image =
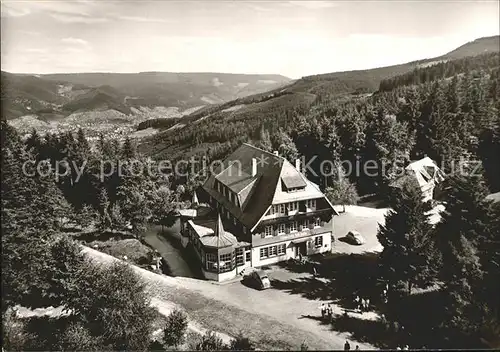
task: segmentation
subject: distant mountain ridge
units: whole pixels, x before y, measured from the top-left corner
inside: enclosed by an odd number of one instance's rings
[[[124,73],[78,73],[35,75],[15,74],[2,71],[2,100],[3,118],[9,119],[41,111],[45,112],[49,111],[64,116],[76,111],[90,111],[96,109],[114,109],[129,115],[132,107],[154,107],[158,106],[169,107],[177,107],[183,110],[209,104],[217,104],[280,87],[291,82],[289,78],[279,75],[208,73],[182,73],[160,72]]]
[[[467,43],[448,53],[438,58],[449,59],[456,59],[492,52],[498,52],[500,45],[500,36],[491,36],[489,37],[483,37]]]

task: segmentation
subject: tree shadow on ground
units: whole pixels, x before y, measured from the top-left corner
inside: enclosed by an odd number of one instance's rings
[[[316,262],[317,277],[309,277],[285,281],[273,280],[272,285],[277,289],[285,290],[292,294],[300,294],[309,299],[314,299],[331,300],[345,308],[351,309],[355,308],[354,299],[357,294],[361,298],[369,298],[371,306],[376,306],[382,303],[381,296],[381,286],[378,280],[378,276],[377,254],[350,255],[342,254],[329,254],[322,256],[317,256],[310,258]],[[312,266],[283,262],[281,266],[292,272],[312,272]]]

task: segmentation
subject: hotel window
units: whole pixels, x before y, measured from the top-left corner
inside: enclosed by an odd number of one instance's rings
[[[289,210],[292,211],[298,210],[298,202],[291,202],[289,206]]]
[[[231,252],[227,254],[224,254],[220,255],[220,265],[219,272],[226,272],[232,270],[234,267],[234,258]]]
[[[269,248],[269,257],[276,256],[277,254],[277,248],[276,246],[272,246],[270,247]]]
[[[297,230],[297,222],[295,221],[293,222],[291,222],[290,225],[290,232],[296,232]]]
[[[277,253],[278,255],[282,255],[285,254],[286,250],[286,245],[284,244],[282,244],[277,246]]]
[[[228,197],[231,203],[233,200],[233,193],[229,191]]]
[[[304,219],[301,225],[301,229],[303,230],[308,228],[309,227],[309,223],[308,219]]]
[[[236,265],[239,266],[243,265],[244,263],[244,248],[239,248],[237,249],[236,250]]]
[[[206,253],[206,266],[207,270],[211,270],[215,269],[215,265],[217,261],[217,256],[213,253]]]
[[[281,214],[285,214],[285,204],[280,204],[279,207],[279,213]]]
[[[249,250],[250,251],[246,251],[245,256],[245,260],[246,262],[250,262],[251,260],[251,251]]]
[[[278,227],[278,234],[284,234],[285,232],[285,224],[279,224]]]
[[[315,247],[321,247],[323,244],[323,237],[321,236],[317,236],[316,238],[315,236],[314,243]]]
[[[227,253],[229,254],[221,254],[220,257],[220,262],[231,262],[231,253]]]
[[[265,232],[265,237],[269,237],[272,236],[273,232],[273,230],[272,226],[266,226],[265,229],[264,234]]]
[[[311,200],[307,200],[307,207],[312,209],[316,208],[316,200],[314,199],[309,199]]]
[[[266,246],[265,248],[261,248],[260,251],[260,259],[263,259],[268,257],[268,249]]]
[[[320,218],[316,218],[314,222],[314,227],[320,227],[321,225],[321,220]]]

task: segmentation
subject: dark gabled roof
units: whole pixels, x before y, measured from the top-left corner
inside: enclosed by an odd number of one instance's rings
[[[322,198],[324,196],[317,187],[309,181],[284,158],[245,143],[233,152],[214,172],[203,185],[203,189],[242,223],[245,227],[252,229],[260,220],[272,204],[281,203],[305,199]],[[217,191],[214,186],[216,179],[237,194],[238,200],[238,206]],[[304,191],[296,192],[289,194],[281,190],[281,182],[285,183],[288,188],[297,188],[304,187]],[[257,161],[256,175],[252,177],[252,161],[254,157]]]

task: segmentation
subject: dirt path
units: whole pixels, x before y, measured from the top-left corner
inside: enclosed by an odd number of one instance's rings
[[[175,304],[171,302],[161,300],[156,298],[152,298],[151,303],[152,306],[158,309],[159,313],[166,317],[175,309],[179,309],[183,310],[182,308]],[[202,335],[204,334],[209,330],[202,327],[198,324],[196,322],[190,321],[188,316],[188,330]],[[229,344],[232,341],[232,337],[228,335],[221,332],[215,332],[223,341],[225,344]]]
[[[350,341],[352,346],[358,344],[361,349],[376,349],[368,344],[353,342],[348,334],[332,331],[328,325],[320,325],[316,320],[307,318],[319,316],[319,307],[322,302],[309,300],[301,296],[273,289],[262,291],[258,291],[247,288],[238,282],[225,285],[219,285],[206,281],[187,278],[159,275],[137,267],[133,266],[134,270],[146,280],[155,303],[167,311],[177,304],[181,306],[188,312],[193,327],[198,328],[202,327],[216,331],[222,331],[228,336],[235,336],[239,331],[243,331],[262,348],[277,349],[289,348],[297,349],[303,341],[312,349],[342,349],[346,339]],[[84,246],[84,252],[99,262],[108,263],[117,259]],[[335,312],[341,314],[338,306]]]
[[[150,246],[158,251],[162,257],[168,264],[172,276],[192,277],[195,278],[199,276],[190,268],[189,264],[185,261],[184,256],[180,251],[181,250],[177,248],[164,236],[172,234],[161,235],[161,226],[152,226],[144,233],[144,239]]]

